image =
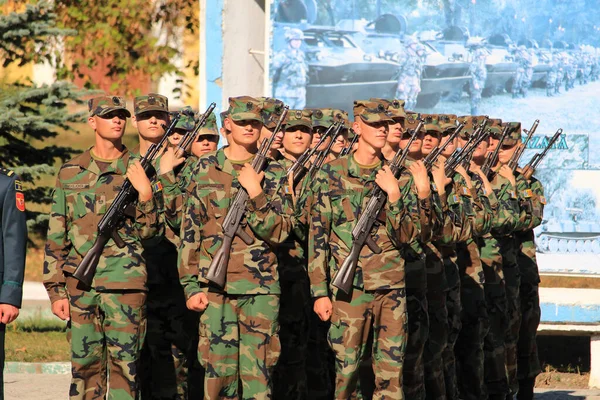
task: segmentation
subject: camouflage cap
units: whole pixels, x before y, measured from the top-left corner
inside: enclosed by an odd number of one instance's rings
[[[221,127],[225,128],[225,120],[229,114],[229,111],[227,110],[220,112]]]
[[[215,136],[219,136],[219,132],[217,124],[216,115],[212,112],[208,117],[205,125],[200,129],[198,137],[199,136],[204,136],[208,135]]]
[[[185,130],[186,131],[190,131],[194,129],[195,125],[194,113],[191,107],[187,106],[180,111],[181,115],[175,127],[177,129]]]
[[[126,108],[126,102],[123,97],[115,96],[102,96],[93,98],[88,101],[88,108],[90,117],[95,115],[100,116],[106,115],[106,114],[116,110],[124,110],[127,116],[127,117],[131,117],[131,113]]]
[[[288,41],[295,40],[303,40],[304,36],[303,31],[297,28],[287,28],[285,31],[284,35],[286,40]]]
[[[266,97],[260,97],[256,98],[261,102],[261,113],[264,126],[270,129],[274,129],[276,126],[283,111],[285,105],[284,102],[278,99]]]
[[[486,116],[458,116],[458,121],[464,124],[464,128],[459,135],[462,140],[468,140],[470,136],[474,131],[478,125],[482,123]]]
[[[287,114],[285,124],[286,122],[286,129],[295,126],[304,126],[308,127],[312,129],[312,125],[313,126],[311,117],[313,113],[309,110],[306,109],[302,110],[289,110]]]
[[[379,100],[355,100],[353,109],[355,121],[359,117],[366,123],[382,122],[386,122],[393,121],[391,113],[387,111],[387,104]]]
[[[404,128],[407,130],[412,130],[416,129],[420,122],[421,115],[418,113],[410,111],[407,111],[407,115],[405,120],[405,124]],[[425,130],[424,126],[423,125],[422,131],[424,132]]]
[[[263,121],[261,113],[261,103],[258,99],[248,96],[242,96],[238,97],[229,97],[229,106],[228,115],[233,121],[252,120],[258,121],[262,123]]]
[[[442,130],[440,127],[438,120],[438,115],[436,114],[421,114],[421,116],[424,121],[424,127],[426,132],[431,132],[435,133],[439,136],[441,136]]]
[[[149,93],[148,95],[140,96],[134,98],[134,114],[137,115],[150,111],[159,111],[168,112],[168,98],[162,95],[153,93]]]
[[[511,146],[521,142],[522,140],[522,134],[521,123],[519,122],[508,122],[504,124],[508,124],[510,125],[510,129],[509,133],[505,139],[503,143],[503,145],[509,145]]]
[[[399,118],[406,119],[406,113],[404,108],[405,102],[404,100],[396,100],[398,99],[391,100],[376,98],[371,98],[370,101],[374,101],[384,103],[386,106],[386,110],[391,114],[391,118],[396,119],[394,118]]]
[[[503,124],[501,119],[490,119],[488,123],[488,131],[490,132],[490,136],[494,138],[499,140],[502,134],[503,128]]]
[[[438,123],[442,132],[446,132],[447,130],[456,128],[457,126],[457,116],[453,114],[442,114],[438,115]]]
[[[330,108],[322,108],[320,109],[312,109],[312,123],[313,127],[322,127],[329,128],[334,122],[341,121],[344,123],[344,126],[349,127],[349,117],[347,112],[343,110]]]

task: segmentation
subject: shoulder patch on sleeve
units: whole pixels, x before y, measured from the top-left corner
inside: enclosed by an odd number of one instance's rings
[[[24,194],[21,192],[16,192],[16,206],[19,211],[24,212],[25,210],[25,201]]]
[[[22,192],[23,188],[22,189],[22,184],[20,180],[15,180],[15,190],[21,192]]]
[[[152,185],[153,192],[157,193],[163,190],[163,186],[162,186],[161,182],[158,181]]]
[[[526,198],[530,198],[533,197],[533,191],[531,189],[527,189],[522,192],[522,197]]]
[[[541,204],[546,205],[547,203],[545,196],[541,196],[539,197],[540,199]]]
[[[14,171],[10,170],[9,169],[0,167],[0,174],[2,174],[11,177],[9,176],[13,176],[15,174]]]

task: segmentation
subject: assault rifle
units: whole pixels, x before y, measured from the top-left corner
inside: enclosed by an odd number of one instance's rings
[[[500,150],[504,141],[510,132],[512,128],[510,124],[511,123],[507,123],[503,131],[500,139],[494,151],[486,155],[486,158],[481,169],[484,174],[489,177],[491,169],[496,163],[498,159],[499,153]]]
[[[240,187],[225,217],[223,224],[223,242],[221,246],[214,256],[209,267],[206,277],[208,280],[220,287],[224,287],[233,240],[236,235],[249,246],[255,241],[244,230],[240,228],[240,224],[246,212],[246,206],[249,199],[248,193],[241,187]],[[266,166],[267,157],[277,134],[281,130],[289,109],[289,107],[285,106],[273,133],[268,140],[262,142],[258,152],[255,156],[252,165],[253,169],[259,173],[263,171]]]
[[[549,141],[545,149],[540,153],[536,153],[527,165],[523,168],[522,173],[526,179],[530,179],[539,164],[547,154],[550,149],[556,142],[560,137],[563,131],[560,127]]]
[[[209,106],[205,112],[200,118],[196,124],[194,130],[187,132],[180,141],[178,145],[175,150],[175,154],[177,158],[186,157],[190,155],[191,151],[191,147],[193,143],[197,140],[200,130],[206,123],[210,115],[214,110],[217,104],[213,102]]]
[[[353,146],[357,143],[358,139],[358,135],[350,128],[350,132],[351,130],[354,134],[354,135],[348,146],[346,147],[340,152],[339,157],[342,157],[348,154],[352,151]]]
[[[460,123],[455,129],[446,142],[442,146],[438,146],[427,155],[424,160],[424,164],[428,171],[430,170],[435,162],[439,157],[445,150],[454,140],[457,137],[464,127],[464,123]]]
[[[335,128],[331,137],[331,141],[326,148],[318,153],[308,172],[309,179],[313,179],[325,160],[329,154],[341,129],[343,126],[342,122],[337,124],[339,125]]]
[[[371,236],[371,231],[387,200],[387,194],[377,185],[375,185],[372,194],[352,231],[352,246],[349,254],[345,259],[332,282],[333,285],[348,294],[350,291],[358,263],[360,253],[365,243],[376,255],[382,252],[381,248],[376,244]],[[398,150],[390,164],[390,168],[397,179],[400,175],[404,161],[408,155],[411,144],[416,138],[423,125],[422,119],[418,126],[413,132],[410,140],[405,148]]]
[[[129,180],[125,179],[122,186],[111,205],[101,219],[98,225],[96,238],[92,246],[85,255],[73,273],[73,277],[77,279],[90,288],[101,256],[104,248],[111,238],[115,241],[116,245],[120,248],[125,247],[125,243],[120,237],[118,231],[125,219],[129,214],[128,209],[136,203],[138,193]],[[152,144],[149,148],[145,155],[141,158],[140,162],[145,171],[147,176],[151,177],[156,173],[152,165],[152,162],[167,141],[174,129],[181,116],[181,113],[176,113],[171,120],[167,128],[164,124],[165,133],[158,144]]]
[[[486,117],[470,136],[468,141],[462,148],[455,150],[451,156],[447,159],[445,164],[447,173],[454,170],[460,162],[459,160],[464,160],[467,148],[472,145],[475,141],[480,133],[484,130],[488,122],[488,118]],[[453,166],[450,169],[449,166]],[[462,124],[464,125],[464,121]]]
[[[533,124],[533,125],[529,131],[527,131],[527,136],[525,141],[513,154],[511,158],[508,163],[508,167],[509,166],[513,172],[517,169],[519,161],[525,150],[528,143],[534,134],[539,124],[539,120],[536,119]]]
[[[332,143],[334,139],[333,133],[339,131],[339,127],[342,127],[342,122],[336,122],[331,125],[321,137],[318,143],[313,147],[306,150],[292,165],[286,172],[286,177],[293,173],[294,179],[294,185],[298,183],[306,173],[309,169],[305,166],[310,160],[317,150],[325,141],[328,137],[332,137]]]

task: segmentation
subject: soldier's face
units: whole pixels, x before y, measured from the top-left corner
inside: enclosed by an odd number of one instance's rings
[[[302,40],[298,39],[294,39],[289,42],[291,48],[296,49],[300,48],[301,44],[302,44]]]
[[[495,138],[490,136],[488,151],[488,152],[492,152],[495,151],[496,148],[499,143],[499,139]]]
[[[473,158],[484,158],[488,152],[489,144],[489,137],[481,142],[473,153]]]
[[[137,115],[132,118],[133,124],[138,130],[139,134],[143,139],[148,140],[159,139],[164,135],[165,131],[163,125],[167,125],[169,122],[169,114],[162,111],[148,111]]]
[[[192,144],[191,150],[192,154],[198,157],[210,152],[217,150],[219,138],[217,135],[203,135],[198,137],[198,140]]]
[[[263,125],[261,129],[260,140],[259,138],[259,143],[261,143],[265,140],[268,140],[273,134],[273,130],[270,129]],[[278,149],[282,147],[283,134],[280,130],[276,135],[272,145],[272,149]]]
[[[436,132],[431,131],[427,131],[427,132],[424,136],[422,143],[421,150],[422,155],[426,155],[430,153],[435,147],[439,145],[440,141],[439,134]]]
[[[177,146],[180,142],[182,138],[185,134],[186,133],[184,130],[180,129],[175,129],[172,134],[168,137],[169,144],[173,147]]]
[[[362,145],[366,145],[376,149],[382,149],[386,144],[388,133],[388,121],[380,121],[367,123],[362,118],[358,118],[354,123],[354,128],[357,134],[359,134],[359,149]]]
[[[411,145],[409,150],[409,154],[414,155],[420,152],[424,136],[424,134],[421,130]],[[405,131],[400,142],[400,146],[403,150],[407,146],[411,138],[411,132]]]
[[[388,127],[389,131],[387,141],[391,144],[397,144],[401,141],[404,130],[402,125],[402,119],[398,118],[390,122]]]
[[[242,146],[252,145],[258,142],[262,126],[262,122],[255,120],[246,120],[234,121],[230,118],[226,118],[226,128],[231,132],[228,136],[228,141],[232,144],[236,144]]]
[[[341,134],[337,136],[333,145],[331,149],[331,152],[336,155],[339,155],[342,150],[348,145],[347,135],[347,131],[343,134]]]
[[[306,126],[299,125],[291,127],[285,131],[283,138],[283,147],[287,153],[296,158],[297,158],[306,151],[309,147],[311,143],[312,133],[312,129]]]
[[[457,142],[457,138],[455,138],[444,150],[442,153],[443,156],[447,158],[448,157],[455,151]],[[442,146],[447,142],[451,135],[452,131],[451,129],[444,132],[444,133],[440,142],[440,146]]]
[[[320,127],[317,127],[313,128],[313,132],[312,141],[310,145],[311,148],[313,148],[317,145],[321,138],[324,133],[326,132],[327,128],[318,126]],[[326,149],[329,144],[331,140],[331,137],[328,137],[317,149],[317,151],[321,151]]]
[[[121,110],[116,110],[101,116],[93,116],[88,118],[88,124],[95,130],[98,135],[104,139],[111,140],[116,140],[122,138],[126,127],[126,114]]]
[[[517,143],[513,144],[507,145],[506,144],[502,145],[502,146],[499,152],[499,160],[500,164],[507,164],[510,160],[510,159],[515,152],[518,147]]]
[[[464,147],[468,141],[469,140],[459,136],[458,140],[458,144],[460,148],[464,148]]]

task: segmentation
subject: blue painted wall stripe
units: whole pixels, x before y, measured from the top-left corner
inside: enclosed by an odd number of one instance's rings
[[[218,120],[218,113],[222,111],[222,78],[223,70],[222,66],[223,60],[223,0],[206,0],[206,18],[205,41],[204,45],[206,50],[206,97],[207,105],[214,101],[217,105],[215,112]]]
[[[540,305],[541,309],[541,322],[562,322],[585,323],[600,323],[600,305],[565,305],[561,304],[559,305],[551,303],[543,303]]]

